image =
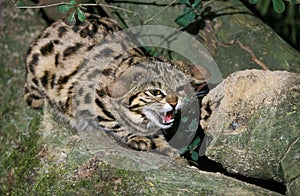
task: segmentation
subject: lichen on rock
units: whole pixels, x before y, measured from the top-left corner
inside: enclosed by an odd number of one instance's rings
[[[220,163],[231,173],[259,179],[271,179],[288,185],[290,183],[299,176],[300,172],[299,168],[299,153],[296,147],[300,136],[300,110],[299,106],[300,100],[300,75],[283,71],[273,71],[247,70],[234,73],[229,76],[203,99],[202,116],[201,124],[208,136],[212,137],[212,141],[207,148],[206,155],[211,159]]]

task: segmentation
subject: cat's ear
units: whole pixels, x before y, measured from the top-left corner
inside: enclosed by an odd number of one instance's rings
[[[117,77],[117,80],[106,86],[106,90],[108,95],[113,98],[119,98],[124,96],[141,84],[142,80],[143,82],[143,77],[147,74],[145,71],[145,70],[137,68],[138,67],[131,67],[133,68],[129,69],[121,74],[120,73],[120,77]]]
[[[130,86],[131,81],[129,77],[120,77],[119,79],[113,82],[106,86],[106,90],[107,94],[108,95],[113,98],[118,98],[122,97],[131,90],[130,89],[131,84]]]
[[[195,79],[200,81],[205,80],[207,81],[210,77],[211,75],[208,69],[203,66],[194,65],[192,64],[188,64],[189,69],[192,77],[195,78]]]
[[[186,74],[190,74],[195,80],[200,81],[205,81],[209,80],[209,79],[211,75],[208,69],[203,66],[197,65],[196,65],[189,63],[177,60],[175,63],[180,71],[184,72]]]

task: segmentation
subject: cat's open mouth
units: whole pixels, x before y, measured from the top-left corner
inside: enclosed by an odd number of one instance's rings
[[[172,124],[174,120],[174,116],[175,112],[174,110],[172,111],[165,112],[160,114],[161,115],[163,120],[162,123],[162,124],[167,125]]]
[[[175,110],[160,112],[159,114],[158,112],[151,109],[144,109],[143,112],[147,118],[148,119],[151,121],[150,125],[153,124],[163,129],[167,129],[171,127],[174,121],[175,111]]]

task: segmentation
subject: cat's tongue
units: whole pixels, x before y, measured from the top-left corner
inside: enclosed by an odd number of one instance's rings
[[[164,115],[164,119],[165,123],[168,123],[172,121],[173,117],[171,110],[170,112],[168,112]]]

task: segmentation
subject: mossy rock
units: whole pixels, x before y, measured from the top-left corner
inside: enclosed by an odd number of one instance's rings
[[[128,27],[140,25],[144,25],[145,21],[150,25],[162,25],[174,28],[182,29],[196,36],[199,41],[203,44],[210,53],[218,65],[223,77],[227,77],[229,74],[239,70],[254,69],[286,70],[292,72],[300,73],[300,56],[298,52],[284,41],[269,27],[265,24],[246,8],[241,1],[232,0],[222,1],[215,1],[207,5],[207,11],[204,16],[198,18],[187,27],[183,28],[176,24],[175,20],[179,15],[183,13],[185,6],[177,2],[168,7],[170,1],[166,0],[159,1],[145,0],[138,3],[132,3],[127,1],[121,2],[109,2],[110,5],[117,6],[137,13],[137,15],[129,14],[123,11],[111,9],[106,9],[111,17],[113,17]],[[152,17],[154,19],[149,21]]]
[[[231,173],[239,174],[245,176],[260,179],[271,179],[280,182],[285,183],[288,188],[293,185],[293,192],[300,189],[295,187],[300,174],[299,155],[300,120],[300,75],[292,73],[276,71],[273,72],[269,71],[247,70],[232,74],[214,89],[203,99],[202,116],[201,124],[207,134],[212,140],[206,151],[208,157],[220,163]]]

